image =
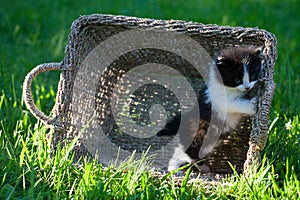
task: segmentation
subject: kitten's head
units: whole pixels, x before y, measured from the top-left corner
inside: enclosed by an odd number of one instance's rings
[[[224,85],[231,88],[235,88],[243,91],[247,91],[253,88],[253,87],[258,80],[259,75],[263,58],[262,48],[252,47],[235,47],[227,49],[222,51],[215,57],[214,61],[220,74]]]

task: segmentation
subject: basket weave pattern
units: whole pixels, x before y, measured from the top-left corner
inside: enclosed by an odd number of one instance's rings
[[[228,47],[245,45],[262,46],[265,56],[261,78],[261,83],[256,90],[256,94],[259,98],[256,114],[251,118],[246,118],[240,125],[237,131],[233,134],[222,137],[222,143],[209,157],[205,162],[209,165],[212,171],[226,173],[231,172],[228,161],[235,165],[238,171],[247,170],[252,163],[259,159],[260,152],[265,146],[268,136],[268,117],[275,84],[273,80],[274,67],[277,57],[275,36],[267,31],[255,28],[249,28],[209,25],[198,23],[175,20],[161,20],[145,19],[122,16],[103,15],[95,14],[96,15],[83,16],[73,22],[69,36],[64,59],[61,63],[48,63],[42,64],[33,69],[26,77],[24,84],[24,99],[27,106],[32,113],[45,124],[55,128],[55,133],[53,139],[54,146],[60,141],[70,141],[78,132],[76,125],[72,120],[72,105],[74,80],[81,64],[90,51],[103,41],[112,36],[123,31],[134,29],[139,29],[154,30],[159,29],[172,32],[178,32],[187,35],[196,41],[212,56],[220,50]],[[37,109],[32,98],[30,86],[33,80],[39,73],[50,70],[60,70],[61,74],[58,89],[56,103],[52,111],[52,117],[48,117],[41,111]],[[130,69],[132,64],[136,65],[147,62],[147,59],[153,57],[157,63],[174,64],[170,55],[157,53],[157,51],[144,50],[139,52],[130,54],[118,60],[110,69],[105,72],[105,80],[99,83],[103,87],[102,92],[110,94],[109,84],[114,82],[122,75],[119,71]],[[177,69],[184,71],[187,76],[193,79],[193,70],[186,67],[186,62],[181,59],[177,59]],[[87,149],[79,142],[75,150],[78,156],[88,154]],[[143,56],[139,55],[141,52]]]

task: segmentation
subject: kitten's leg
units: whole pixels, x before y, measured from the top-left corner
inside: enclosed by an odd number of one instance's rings
[[[178,145],[180,146],[176,147],[174,153],[171,158],[169,162],[168,169],[168,171],[172,171],[179,168],[182,165],[188,163],[192,163],[193,161],[193,159],[192,159],[186,154],[182,145]]]
[[[241,98],[236,99],[232,102],[230,102],[227,104],[226,104],[228,113],[229,112],[236,113],[238,113],[251,115],[255,114],[257,103],[257,97],[255,97],[250,100]]]

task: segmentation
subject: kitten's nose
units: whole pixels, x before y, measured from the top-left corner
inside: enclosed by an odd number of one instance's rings
[[[247,91],[251,89],[251,85],[249,81],[244,81],[243,85],[245,90]]]

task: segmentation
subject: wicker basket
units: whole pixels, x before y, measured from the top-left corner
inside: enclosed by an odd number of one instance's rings
[[[38,65],[25,77],[23,94],[25,103],[34,116],[48,126],[54,128],[55,132],[53,139],[54,148],[60,141],[68,142],[78,135],[83,127],[82,123],[89,124],[90,114],[85,108],[90,107],[89,102],[96,103],[95,111],[105,113],[104,117],[98,116],[96,121],[108,124],[110,134],[114,129],[113,116],[107,113],[107,104],[112,103],[109,99],[113,91],[109,89],[122,77],[123,73],[130,70],[135,66],[147,63],[161,63],[167,65],[171,65],[191,80],[199,78],[195,74],[192,68],[186,65],[190,64],[180,56],[158,49],[147,48],[129,52],[121,56],[111,64],[109,68],[104,71],[100,79],[96,80],[97,86],[97,91],[89,91],[88,85],[90,80],[83,80],[83,86],[87,84],[87,88],[81,88],[84,95],[90,93],[91,101],[87,101],[84,107],[78,110],[75,100],[78,94],[74,95],[75,82],[78,71],[82,68],[86,57],[101,43],[116,34],[130,30],[157,30],[168,33],[179,33],[192,39],[198,43],[212,56],[221,49],[233,46],[262,46],[265,55],[262,73],[260,79],[260,83],[254,92],[259,97],[256,114],[251,118],[245,118],[235,132],[222,138],[222,143],[205,159],[205,163],[215,172],[222,173],[231,173],[231,169],[228,162],[236,166],[237,171],[247,170],[250,164],[257,160],[261,151],[264,147],[268,136],[268,117],[275,85],[273,79],[274,65],[277,57],[276,46],[276,39],[273,34],[261,29],[210,25],[174,20],[161,20],[145,19],[130,17],[95,14],[81,17],[72,24],[64,59],[61,63],[47,63]],[[60,70],[61,74],[58,89],[56,103],[52,111],[51,117],[47,116],[35,106],[31,90],[31,85],[34,78],[43,71]],[[77,157],[89,154],[86,144],[80,139],[75,149]],[[131,151],[135,148],[135,144],[126,138],[122,138],[124,145],[120,147]],[[167,163],[163,158],[158,158],[157,167],[164,168]],[[78,112],[84,122],[74,119],[74,112]],[[92,142],[88,145],[105,145]],[[200,84],[195,80],[193,88]],[[155,142],[166,142],[161,139]],[[149,99],[145,96],[139,98]],[[149,146],[146,141],[144,146]],[[88,131],[95,131],[93,128]],[[79,129],[77,124],[81,124]]]

